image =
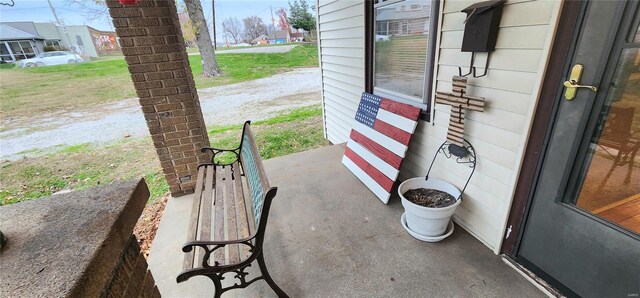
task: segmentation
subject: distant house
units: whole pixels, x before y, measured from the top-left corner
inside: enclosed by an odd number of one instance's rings
[[[417,34],[424,32],[428,32],[429,28],[429,17],[425,15],[425,11],[429,11],[431,5],[424,3],[417,3],[413,2],[405,5],[389,6],[379,8],[376,15],[376,35],[381,36],[406,35]]]
[[[85,25],[63,27],[53,23],[15,22],[2,22],[0,25],[0,59],[5,62],[12,62],[22,59],[30,58],[49,50],[71,50],[85,57],[97,57],[100,55],[120,51],[116,33],[111,31],[101,31]]]
[[[251,44],[254,45],[269,44],[269,39],[267,35],[262,34],[251,41]]]
[[[44,38],[36,34],[24,31],[5,24],[0,24],[0,60],[3,62],[12,62],[21,59],[26,59],[35,57],[36,54],[42,52],[37,49],[37,45],[42,45],[44,42]]]
[[[294,32],[290,33],[290,41],[293,42],[302,42],[304,39],[304,33],[302,32]]]
[[[277,30],[270,32],[268,36],[269,44],[281,44],[289,42],[290,38],[290,34],[289,31],[285,30]]]

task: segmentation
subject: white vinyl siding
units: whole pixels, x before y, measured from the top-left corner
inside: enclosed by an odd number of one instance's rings
[[[318,25],[320,62],[322,69],[322,84],[326,135],[328,140],[333,143],[339,143],[346,142],[351,129],[361,94],[364,90],[364,2],[360,0],[341,0],[337,1],[318,1]]]
[[[475,148],[478,154],[478,162],[476,171],[465,193],[465,198],[454,216],[454,220],[497,253],[502,242],[502,238],[522,159],[543,75],[550,49],[550,44],[560,6],[558,1],[506,1],[504,8],[496,48],[491,57],[488,75],[481,78],[469,77],[468,94],[485,97],[487,102],[485,112],[468,112],[464,135]],[[458,73],[458,65],[468,72],[469,53],[460,52],[463,34],[465,14],[459,11],[476,1],[445,1],[444,5],[436,82],[436,91],[451,92],[451,78]],[[401,180],[424,174],[438,147],[446,137],[450,106],[435,104],[434,109],[434,123],[421,123],[413,138],[400,175]],[[469,170],[443,158],[436,161],[432,175],[454,182],[457,186],[462,187]],[[477,55],[476,66],[484,66],[486,54],[481,53]]]
[[[474,146],[479,157],[476,171],[465,193],[465,199],[453,217],[456,222],[497,253],[500,247],[528,136],[550,50],[551,43],[561,5],[559,1],[508,0],[504,6],[496,48],[491,57],[488,75],[481,78],[469,77],[468,94],[487,98],[485,112],[468,112],[464,135]],[[319,27],[326,136],[333,144],[347,141],[361,93],[364,89],[364,0],[319,1]],[[439,46],[437,50],[437,66],[434,82],[436,91],[451,92],[451,78],[458,73],[457,67],[462,65],[463,71],[467,71],[471,53],[459,52],[462,42],[465,14],[459,11],[476,2],[472,0],[459,1],[443,0]],[[449,106],[437,104],[433,106],[433,123],[420,121],[400,173],[401,180],[416,176],[424,176],[431,160],[440,144],[445,140],[449,118]],[[448,180],[462,188],[469,169],[457,164],[452,160],[442,158],[437,160],[431,175]],[[484,66],[485,53],[479,53],[476,59],[477,66]]]

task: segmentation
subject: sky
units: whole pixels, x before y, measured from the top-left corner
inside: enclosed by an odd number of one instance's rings
[[[275,11],[279,8],[284,8],[288,9],[289,5],[287,0],[215,0],[216,10],[216,17],[217,31],[218,35],[222,35],[222,22],[225,18],[232,17],[236,17],[240,20],[245,17],[256,15],[262,18],[265,24],[269,24],[271,19],[270,6],[272,7],[275,16]],[[7,22],[26,21],[41,22],[54,22],[54,17],[50,9],[46,0],[15,0],[15,5],[11,7],[0,5],[0,22]],[[51,0],[55,10],[62,22],[67,25],[87,25],[95,28],[101,30],[109,31],[114,29],[109,21],[105,18],[99,19],[92,19],[87,17],[81,10],[80,6],[71,4],[66,0]],[[202,5],[205,15],[210,21],[212,9],[212,0],[201,0]],[[0,4],[10,2],[9,0],[0,0]],[[307,1],[308,3],[312,4],[316,1]],[[92,0],[85,0],[90,4]]]

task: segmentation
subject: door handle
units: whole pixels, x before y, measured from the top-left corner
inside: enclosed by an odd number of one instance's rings
[[[597,92],[598,88],[594,86],[584,85],[579,85],[579,81],[581,77],[583,70],[583,66],[580,64],[576,64],[572,69],[568,80],[563,83],[563,86],[566,87],[565,98],[570,101],[574,99],[578,88],[587,88],[593,91],[593,92]]]
[[[593,86],[585,85],[579,85],[573,80],[569,81],[565,81],[564,83],[564,86],[568,88],[588,88],[595,92],[597,92],[597,87]]]

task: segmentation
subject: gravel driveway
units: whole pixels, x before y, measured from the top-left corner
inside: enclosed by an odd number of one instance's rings
[[[24,127],[8,130],[0,133],[0,158],[7,160],[15,160],[25,156],[42,154],[60,147],[85,143],[108,142],[127,137],[149,136],[147,127],[137,99],[133,98],[113,103],[97,106],[87,110],[50,114],[34,120]],[[296,108],[321,103],[320,86],[320,68],[303,68],[292,71],[256,80],[198,90],[205,122],[209,125],[239,124],[248,119],[255,121],[270,118],[275,115]],[[1,125],[6,126],[4,118]]]
[[[244,53],[285,53],[290,51],[298,45],[285,45],[283,46],[268,46],[247,48],[235,49],[225,49],[216,51],[216,54]],[[188,54],[191,55],[199,55],[201,54],[198,52]]]

